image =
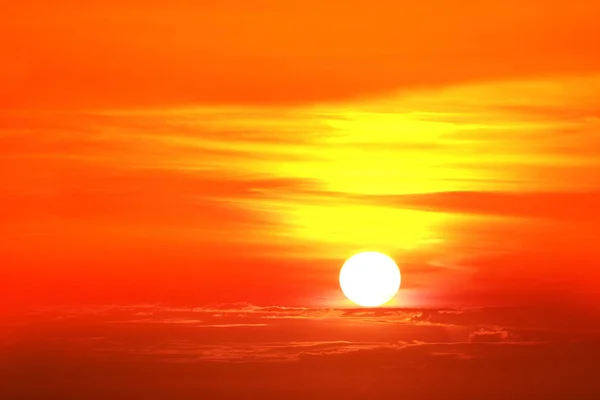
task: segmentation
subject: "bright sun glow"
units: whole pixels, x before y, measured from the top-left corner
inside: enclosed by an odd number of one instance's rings
[[[389,257],[381,253],[375,252],[363,252],[353,256],[347,260],[341,268],[339,280],[341,288],[345,296],[353,302],[361,306],[368,307],[380,306],[388,302],[395,296],[399,289],[401,281],[400,270],[394,261]]]

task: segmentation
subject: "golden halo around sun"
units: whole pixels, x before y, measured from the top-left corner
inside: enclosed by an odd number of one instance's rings
[[[373,307],[380,306],[392,300],[399,290],[401,281],[401,276],[400,271],[396,263],[391,258],[384,254],[370,251],[372,252],[361,252],[349,258],[343,265],[340,271],[339,279],[341,290],[347,298],[358,305],[366,307]]]

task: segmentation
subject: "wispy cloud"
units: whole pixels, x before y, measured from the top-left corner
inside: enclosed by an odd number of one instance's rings
[[[350,396],[362,396],[379,390],[383,399],[391,399],[402,391],[417,398],[442,399],[441,395],[472,396],[492,390],[495,395],[518,396],[526,389],[528,394],[566,395],[573,390],[564,388],[564,382],[580,383],[582,393],[594,393],[592,367],[600,352],[598,341],[599,325],[574,308],[528,308],[323,309],[309,307],[263,306],[241,303],[186,307],[148,304],[121,306],[50,308],[16,316],[19,323],[3,327],[0,337],[0,369],[8,379],[0,392],[8,398],[43,390],[48,393],[65,393],[75,376],[86,391],[96,388],[102,393],[114,393],[148,388],[149,399],[165,398],[163,385],[168,386],[170,395],[186,399],[199,393],[231,394],[231,398],[273,390],[295,392],[299,397],[325,398],[323,393],[346,393]],[[23,386],[24,381],[36,384]]]
[[[325,277],[335,263],[362,249],[377,249],[399,259],[408,277],[405,288],[416,291],[412,305],[437,303],[423,288],[448,285],[444,301],[459,301],[448,296],[471,279],[491,281],[497,268],[486,267],[505,257],[512,261],[503,266],[507,271],[523,271],[522,264],[547,265],[540,248],[558,260],[575,253],[579,272],[568,277],[586,286],[597,249],[592,233],[597,212],[600,165],[595,156],[599,81],[596,75],[483,82],[405,92],[376,98],[278,107],[219,105],[156,109],[126,109],[22,113],[3,111],[4,128],[0,132],[1,166],[16,172],[0,176],[3,194],[0,233],[7,238],[0,246],[18,278],[25,264],[37,269],[28,249],[35,247],[39,256],[58,265],[91,263],[88,256],[103,247],[103,261],[95,261],[101,275],[125,253],[142,264],[148,247],[153,248],[155,271],[167,268],[179,274],[196,270],[196,281],[232,285],[233,280],[191,265],[204,265],[206,259],[216,260],[230,274],[255,274],[279,280],[283,286],[309,279],[314,287],[325,287],[319,296],[326,298],[336,280]],[[487,285],[486,291],[498,291],[497,295],[470,294],[487,304],[505,296],[512,282],[503,279],[503,285]],[[285,292],[299,304],[308,296],[289,286]],[[244,290],[237,288],[219,291],[222,296]],[[170,261],[175,253],[186,254],[178,263]],[[69,243],[77,244],[80,252],[67,251]],[[550,289],[552,274],[541,275]],[[343,300],[333,297],[328,305],[335,306]],[[593,297],[591,287],[580,292]],[[548,267],[558,273],[562,265]]]

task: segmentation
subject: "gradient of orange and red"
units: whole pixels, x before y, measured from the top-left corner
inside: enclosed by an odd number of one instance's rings
[[[181,0],[32,1],[2,4],[0,76],[0,399],[214,399],[218,398],[379,399],[530,398],[585,399],[600,395],[599,383],[592,376],[600,351],[600,74],[600,2],[593,0],[474,1],[310,0],[302,2],[227,0],[210,2]],[[362,250],[379,250],[396,259],[404,277],[400,293],[386,309],[354,309],[339,290],[338,271],[345,259]]]

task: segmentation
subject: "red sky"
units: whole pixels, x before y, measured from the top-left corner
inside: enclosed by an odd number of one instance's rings
[[[300,329],[311,329],[319,310],[335,310],[330,317],[340,321],[334,332],[365,328],[364,336],[291,337],[287,321],[271,334],[231,333],[250,338],[254,350],[228,348],[246,355],[277,343],[348,341],[350,345],[324,351],[327,355],[345,353],[357,343],[370,343],[365,351],[389,351],[387,336],[372,333],[379,322],[370,319],[357,325],[338,309],[349,305],[338,288],[338,271],[345,259],[361,250],[379,250],[394,258],[402,270],[402,289],[390,306],[421,310],[473,306],[516,310],[510,323],[491,312],[492,321],[468,320],[461,337],[397,337],[393,351],[407,352],[406,342],[449,343],[456,358],[481,330],[506,343],[550,340],[545,336],[523,339],[527,309],[541,310],[555,335],[567,310],[577,315],[596,315],[599,304],[600,211],[600,55],[596,38],[600,36],[600,2],[592,0],[522,1],[307,1],[296,3],[273,1],[88,1],[60,0],[50,3],[35,0],[2,5],[0,78],[0,305],[10,326],[22,326],[16,310],[50,307],[49,315],[60,316],[64,307],[148,307],[189,307],[296,307],[309,309]],[[100,318],[101,329],[81,336],[112,338],[112,325]],[[141,339],[156,333],[128,320]],[[65,323],[57,340],[83,327]],[[283,374],[305,374],[302,362]],[[280,389],[253,388],[268,398]],[[303,351],[282,354],[294,363]],[[515,353],[513,361],[539,357]],[[23,333],[47,353],[47,345]],[[70,358],[76,346],[64,338]],[[444,321],[443,329],[463,323]],[[19,343],[12,355],[30,346]],[[152,352],[166,345],[153,343]]]

